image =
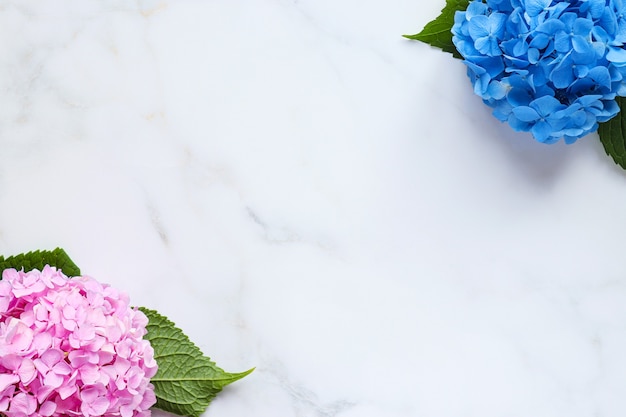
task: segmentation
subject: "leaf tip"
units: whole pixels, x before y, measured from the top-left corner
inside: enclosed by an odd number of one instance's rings
[[[224,372],[225,377],[222,381],[220,389],[221,389],[239,380],[240,380],[253,372],[256,368],[254,367],[250,369],[239,373],[228,373]]]
[[[233,382],[234,382],[243,378],[247,376],[253,372],[256,368],[257,367],[253,367],[248,370],[238,373],[231,374],[233,378],[232,381]]]

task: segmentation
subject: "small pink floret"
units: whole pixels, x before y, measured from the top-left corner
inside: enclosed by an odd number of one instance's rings
[[[140,310],[130,308],[128,296],[111,287],[86,276],[69,279],[55,268],[47,266],[42,271],[34,270],[27,273],[13,269],[4,270],[0,284],[0,413],[8,417],[58,417],[62,416],[148,417],[156,399],[150,379],[157,371],[153,349],[143,337],[146,333],[147,318]]]

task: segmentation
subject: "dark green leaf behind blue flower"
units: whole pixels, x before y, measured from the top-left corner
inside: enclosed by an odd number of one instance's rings
[[[624,169],[626,169],[626,115],[623,110],[612,119],[599,125],[598,132],[601,141],[607,154],[612,157],[615,163]],[[616,100],[622,110],[626,104],[626,98],[617,97]]]
[[[428,23],[421,32],[414,35],[404,35],[405,38],[416,40],[426,43],[434,47],[439,48],[446,52],[450,53],[456,58],[462,59],[462,57],[458,52],[452,42],[452,36],[451,29],[454,23],[454,15],[456,11],[464,11],[469,4],[469,0],[446,0],[446,5],[439,16],[434,20]]]

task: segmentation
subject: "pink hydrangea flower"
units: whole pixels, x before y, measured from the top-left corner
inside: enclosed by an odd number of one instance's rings
[[[0,283],[0,413],[8,417],[104,416],[127,417],[148,417],[156,399],[150,379],[157,371],[153,350],[148,341],[143,339],[148,321],[142,312],[130,307],[127,295],[85,276],[69,279],[55,268],[47,266],[41,271],[21,272],[14,269],[4,269]]]

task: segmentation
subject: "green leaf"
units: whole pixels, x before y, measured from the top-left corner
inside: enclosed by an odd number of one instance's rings
[[[64,250],[59,247],[51,251],[34,251],[5,258],[0,255],[0,277],[3,269],[13,268],[20,270],[22,269],[27,272],[34,269],[42,270],[46,264],[61,270],[67,277],[80,276],[80,270],[77,265],[73,262]]]
[[[420,41],[441,49],[452,54],[456,58],[463,59],[456,49],[452,41],[452,36],[451,29],[454,23],[454,16],[456,11],[465,11],[469,3],[469,0],[446,0],[446,5],[442,10],[441,14],[434,20],[428,23],[421,32],[414,35],[402,35],[406,38]]]
[[[184,333],[165,317],[155,311],[143,308],[139,309],[144,312],[150,321],[147,327],[148,333],[144,338],[150,341],[155,353],[155,359],[158,365],[158,372],[151,380],[154,386],[157,399],[156,408],[179,415],[197,417],[205,411],[211,401],[225,386],[250,374],[255,368],[241,373],[228,373],[218,367],[195,346]]]
[[[612,157],[615,162],[624,169],[626,169],[626,114],[624,111],[620,111],[615,117],[606,122],[599,124],[598,132],[601,141],[607,154]],[[620,97],[616,97],[616,102],[622,110],[626,104],[626,98]]]

